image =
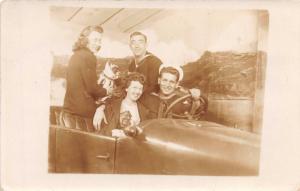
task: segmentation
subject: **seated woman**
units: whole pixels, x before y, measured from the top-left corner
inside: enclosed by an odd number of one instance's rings
[[[100,133],[105,135],[112,136],[112,131],[115,129],[122,129],[127,128],[138,125],[142,121],[147,119],[148,111],[141,103],[140,105],[139,99],[142,95],[145,82],[145,77],[141,73],[133,72],[128,75],[126,79],[126,84],[124,87],[124,93],[125,95],[118,99],[111,100],[106,104],[104,112],[107,120],[108,124],[102,122],[101,129]]]

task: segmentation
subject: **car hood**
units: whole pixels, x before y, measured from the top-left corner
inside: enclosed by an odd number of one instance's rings
[[[143,130],[145,141],[150,144],[162,146],[171,150],[185,154],[208,158],[214,160],[221,160],[227,163],[233,164],[258,171],[260,147],[260,135],[229,127],[212,122],[204,121],[185,120],[177,119],[157,119],[153,120],[145,121],[139,125]]]

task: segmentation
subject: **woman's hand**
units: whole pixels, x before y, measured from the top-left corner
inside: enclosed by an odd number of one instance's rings
[[[123,130],[119,129],[113,129],[112,132],[112,136],[114,137],[123,138],[121,137],[126,137],[126,135]]]
[[[105,107],[106,106],[102,105],[98,107],[95,113],[93,120],[93,125],[95,128],[97,133],[98,132],[102,129],[101,128],[102,119],[106,125],[107,123],[107,122],[104,111]]]

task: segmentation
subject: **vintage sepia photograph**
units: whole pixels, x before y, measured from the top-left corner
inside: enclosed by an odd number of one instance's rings
[[[51,56],[53,60],[51,70],[49,118],[50,122],[49,132],[48,173],[88,173],[113,174],[178,175],[219,176],[259,176],[265,84],[265,76],[268,54],[267,49],[269,25],[269,14],[267,10],[249,9],[208,9],[192,8],[186,9],[172,8],[130,8],[50,6],[49,11],[51,22]]]
[[[207,1],[203,0],[185,1],[181,0],[163,1],[111,0],[107,1],[75,0],[70,1],[8,0],[0,3],[0,57],[1,61],[0,76],[0,190],[132,190],[213,191],[219,190],[242,191],[299,191],[300,185],[300,127],[300,74],[300,4],[296,1],[263,0],[259,1]]]

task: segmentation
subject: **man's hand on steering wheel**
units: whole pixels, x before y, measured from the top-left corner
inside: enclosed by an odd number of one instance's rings
[[[194,100],[199,100],[201,95],[201,93],[200,89],[194,88],[190,89],[189,90],[189,91],[191,95]]]

